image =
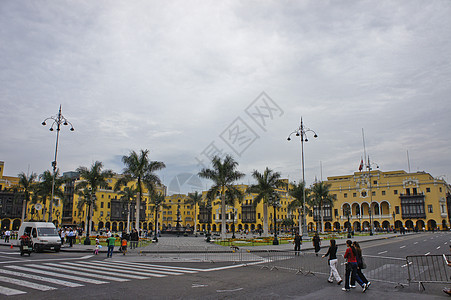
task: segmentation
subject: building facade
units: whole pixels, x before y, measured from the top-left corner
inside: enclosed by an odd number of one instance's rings
[[[451,221],[451,189],[445,180],[433,177],[427,172],[408,173],[404,171],[383,172],[378,170],[367,172],[356,172],[350,175],[328,177],[326,184],[330,184],[330,192],[336,199],[332,206],[324,206],[322,210],[312,206],[312,214],[307,216],[307,224],[310,231],[320,231],[321,211],[324,231],[343,231],[349,228],[356,231],[398,229],[402,227],[415,230],[449,229]],[[210,205],[191,205],[187,203],[188,195],[180,194],[165,196],[165,201],[156,214],[147,190],[143,191],[140,207],[140,229],[154,231],[157,217],[160,231],[174,232],[178,230],[191,232],[195,227],[197,231],[220,232],[222,215],[219,195]],[[108,187],[97,191],[95,195],[96,208],[92,210],[91,229],[96,230],[104,230],[121,231],[134,228],[136,207],[135,199],[129,202],[123,198],[124,187],[115,192],[114,187],[121,174],[108,179]],[[64,199],[57,199],[57,203],[53,206],[52,219],[57,226],[86,226],[88,210],[87,205],[80,207],[81,196],[74,189],[81,180],[76,172],[67,172],[63,174],[66,183],[63,185]],[[226,230],[231,231],[259,232],[263,229],[264,219],[264,203],[253,204],[256,195],[246,192],[248,185],[236,185],[245,195],[242,201],[226,207]],[[0,162],[0,181],[3,185],[0,191],[0,216],[1,228],[18,229],[21,221],[23,195],[13,189],[18,183],[18,177],[3,176],[4,163]],[[274,215],[278,230],[298,229],[299,219],[298,211],[289,211],[288,206],[293,200],[288,193],[289,181],[284,179],[285,187],[277,190],[280,201],[276,207],[268,207],[268,227],[271,232],[274,228]],[[48,220],[49,200],[45,203],[28,203],[25,220]],[[157,191],[166,195],[166,186],[159,186]],[[137,182],[131,181],[126,187],[133,188]],[[206,200],[206,190],[202,194]]]

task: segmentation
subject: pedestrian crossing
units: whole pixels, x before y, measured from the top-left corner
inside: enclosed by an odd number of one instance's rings
[[[24,294],[28,293],[34,290],[44,292],[65,288],[81,287],[88,284],[99,285],[115,282],[126,282],[132,280],[141,280],[153,278],[161,278],[169,276],[177,276],[187,274],[193,274],[202,270],[198,269],[159,265],[135,262],[115,261],[84,261],[75,262],[52,262],[30,263],[18,265],[5,265],[0,268],[0,295],[9,296]]]

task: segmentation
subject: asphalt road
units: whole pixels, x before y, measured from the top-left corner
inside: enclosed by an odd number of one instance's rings
[[[103,256],[95,256],[84,253],[54,253],[50,252],[34,253],[29,257],[19,257],[17,248],[0,247],[0,299],[78,299],[82,298],[91,299],[228,299],[358,299],[362,298],[375,299],[385,298],[390,299],[438,299],[447,296],[440,290],[446,285],[440,284],[428,284],[425,292],[419,292],[416,284],[401,288],[389,283],[374,282],[369,290],[363,294],[359,288],[346,292],[341,291],[341,286],[327,283],[327,276],[318,274],[305,276],[292,271],[280,269],[276,270],[262,269],[260,265],[244,266],[228,262],[218,263],[194,262],[153,262],[145,256],[126,256],[116,255],[111,259],[107,259]],[[367,242],[361,244],[364,254],[378,256],[403,258],[408,255],[440,254],[449,253],[451,233],[425,233],[427,234],[409,235],[390,239]],[[328,250],[323,243],[324,248],[321,253]],[[344,252],[344,246],[340,246],[340,251]]]

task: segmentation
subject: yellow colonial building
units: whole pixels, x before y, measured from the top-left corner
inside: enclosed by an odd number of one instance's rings
[[[450,228],[450,187],[442,178],[435,178],[428,173],[424,172],[408,173],[404,171],[395,171],[385,172],[374,170],[370,172],[356,172],[350,175],[328,177],[327,183],[331,185],[330,192],[337,197],[333,207],[326,210],[325,217],[325,228],[329,230],[342,230],[350,225],[353,230],[369,230],[371,222],[375,230],[383,230],[402,227],[412,230],[422,230],[445,229]],[[316,220],[310,220],[309,224],[312,229]]]
[[[371,223],[374,230],[398,229],[402,227],[415,230],[449,229],[451,217],[451,188],[442,178],[436,178],[425,172],[408,173],[404,171],[383,172],[379,170],[368,172],[355,172],[354,174],[328,177],[327,183],[330,184],[330,192],[336,199],[332,207],[326,205],[323,210],[324,230],[329,231],[344,231],[350,226],[353,231],[369,230]],[[221,232],[221,219],[222,215],[219,197],[209,205],[194,206],[187,203],[188,195],[178,194],[166,196],[164,206],[160,208],[156,216],[148,191],[146,189],[141,197],[140,212],[140,228],[144,230],[155,231],[155,217],[157,217],[160,231],[174,231],[178,224],[182,230],[191,232],[195,227],[197,231]],[[127,229],[127,219],[130,214],[130,228],[134,228],[136,207],[135,201],[128,202],[121,199],[124,187],[119,191],[114,190],[115,183],[122,175],[116,175],[108,179],[108,188],[97,190],[96,197],[96,208],[92,213],[91,227],[96,231],[101,230],[122,231]],[[66,183],[62,187],[65,197],[53,206],[52,219],[57,226],[76,226],[85,227],[87,220],[87,206],[77,207],[81,198],[75,191],[75,186],[82,180],[76,172],[65,172]],[[246,194],[242,202],[236,201],[235,206],[226,206],[226,231],[262,231],[264,222],[263,203],[253,206],[255,195],[246,192],[248,185],[236,185]],[[0,216],[1,228],[18,229],[21,222],[23,196],[17,191],[18,177],[3,176],[4,163],[0,161]],[[289,211],[288,206],[293,200],[288,194],[288,180],[285,179],[285,187],[277,190],[281,202],[275,209],[275,218],[279,229],[297,228],[299,224],[298,213]],[[28,203],[25,220],[48,220],[49,200],[44,203]],[[312,208],[313,214],[307,217],[307,224],[310,231],[320,230],[319,224],[320,218],[318,208]],[[274,228],[274,207],[268,207],[268,227],[271,232]],[[158,186],[159,193],[166,194],[166,186]],[[136,182],[130,182],[127,187],[132,187]],[[203,191],[202,195],[205,200],[207,191]]]

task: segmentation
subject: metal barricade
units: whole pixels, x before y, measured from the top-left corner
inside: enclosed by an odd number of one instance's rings
[[[424,283],[450,283],[450,278],[451,272],[450,268],[447,264],[446,260],[450,261],[450,255],[420,255],[416,256],[407,256],[408,281],[414,283],[418,283],[419,289],[425,290]]]
[[[260,252],[252,251],[252,253],[257,254],[263,259],[262,268],[273,270],[282,269],[294,271],[298,274],[309,275],[321,274],[326,276],[330,274],[330,269],[327,258],[322,258],[321,254],[318,256],[313,252],[302,252],[298,255],[295,251],[273,251],[269,250]],[[408,273],[406,260],[401,258],[374,256],[365,255],[364,258],[367,268],[361,271],[369,281],[377,281],[395,284],[397,286],[403,286],[408,284]],[[343,256],[338,256],[338,269],[343,278],[345,274],[345,265]]]

